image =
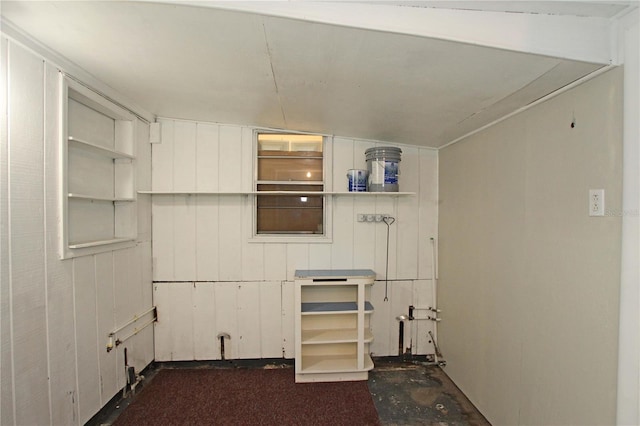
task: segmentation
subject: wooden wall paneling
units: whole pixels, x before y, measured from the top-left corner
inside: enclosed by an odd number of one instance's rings
[[[73,276],[77,363],[78,375],[78,390],[79,424],[85,424],[101,406],[100,387],[100,374],[99,357],[97,347],[98,338],[96,310],[97,312],[96,275],[95,260],[94,256],[86,256],[73,259]]]
[[[277,281],[266,281],[258,283],[260,307],[260,316],[259,325],[260,329],[259,336],[261,343],[261,358],[281,358],[283,354],[282,315],[282,305],[281,282]]]
[[[135,125],[135,140],[136,146],[135,153],[136,157],[135,161],[136,169],[136,186],[137,190],[152,190],[152,158],[151,154],[152,150],[152,145],[150,142],[150,128],[149,124],[144,122],[140,119],[136,119]]]
[[[294,281],[283,281],[281,284],[282,316],[282,350],[285,358],[295,358],[295,301],[295,286]]]
[[[72,261],[59,261],[58,255],[60,232],[58,216],[60,199],[59,182],[60,165],[59,110],[59,74],[57,68],[45,63],[45,112],[45,142],[44,146],[45,202],[46,268],[47,323],[49,374],[49,386],[51,413],[50,424],[72,424],[78,417],[77,408],[75,402],[77,394],[74,321],[73,268]],[[3,386],[6,378],[7,383],[11,383],[9,374],[1,373]],[[12,424],[11,420],[6,422],[4,416],[0,420],[0,424]],[[2,370],[10,373],[10,369],[5,370],[3,365]],[[3,397],[7,394],[2,391]]]
[[[353,262],[354,268],[369,268],[375,271],[378,279],[384,276],[384,269],[381,271],[376,269],[375,254],[375,247],[376,225],[369,223],[356,221],[354,224]],[[365,153],[366,149],[373,148],[375,144],[369,141],[355,140],[353,154],[353,168],[366,170],[367,168]],[[353,217],[360,213],[366,214],[376,212],[376,200],[372,197],[355,197]]]
[[[153,235],[152,242],[153,270],[153,277],[154,281],[172,281],[176,279],[175,271],[174,267],[175,263],[174,252],[174,216],[175,212],[174,205],[174,198],[179,198],[182,196],[159,196],[152,198],[152,231]]]
[[[369,268],[376,272],[377,279],[384,278],[384,269],[380,270],[376,269],[375,255],[376,245],[376,229],[379,225],[366,222],[360,222],[354,221],[354,236],[352,248],[353,252],[353,262],[354,268]],[[362,214],[375,213],[375,199],[372,197],[355,197],[354,202],[354,218],[358,214]]]
[[[136,308],[136,314],[148,311],[153,305],[150,252],[150,243],[139,243],[132,249],[134,252],[134,264],[132,265],[136,270],[135,275],[138,288],[139,297]],[[133,365],[138,373],[154,360],[153,341],[153,335],[152,326],[148,326],[132,338],[135,348],[132,354]],[[142,319],[138,321],[137,325],[141,326],[152,318],[150,313]]]
[[[433,344],[428,342],[432,341],[428,334],[429,330],[433,332],[435,323],[429,320],[414,320],[412,327],[412,334],[414,345],[413,354],[431,354],[435,353]],[[413,283],[413,305],[417,308],[424,308],[433,307],[432,286],[431,280],[415,280]],[[425,318],[429,316],[435,316],[432,312],[420,309],[415,311],[414,316],[417,318]]]
[[[408,315],[408,307],[414,303],[413,298],[413,281],[389,281],[389,292],[390,314],[391,316],[389,322],[395,321],[397,327],[397,321],[395,318],[400,315]],[[411,330],[414,326],[415,321],[406,321],[404,329],[404,344],[403,353],[411,345],[416,343],[411,341],[412,334]],[[395,342],[396,349],[398,345],[398,333],[391,333],[390,347]]]
[[[397,231],[397,246],[396,279],[416,279],[418,275],[418,250],[419,228],[418,224],[419,214],[419,195],[409,196],[398,197],[396,201],[397,205],[398,219],[395,224]],[[400,191],[414,192],[419,193],[420,181],[420,149],[402,146],[402,160],[400,164]]]
[[[354,228],[355,224],[354,203],[354,198],[349,196],[334,197],[333,208],[333,243],[330,247],[331,251],[331,267],[335,269],[349,269],[354,267]]]
[[[251,191],[255,190],[254,183],[254,179],[257,174],[254,165],[254,130],[249,127],[242,127],[241,132],[241,179],[241,191]]]
[[[421,183],[419,193],[419,210],[418,225],[420,238],[418,243],[419,261],[418,277],[421,279],[430,279],[432,275],[432,255],[433,245],[430,238],[435,238],[437,243],[438,225],[438,151],[427,149],[422,149],[420,153],[419,163]]]
[[[309,269],[331,269],[331,244],[308,244],[309,252]]]
[[[216,360],[220,359],[220,353],[218,347],[217,336],[216,317],[215,313],[216,309],[216,305],[214,285],[212,282],[196,282],[193,289],[193,334],[194,338],[193,345],[193,358],[196,360]]]
[[[202,123],[197,123],[196,140],[196,185],[195,189],[199,191],[217,191],[219,188],[219,140],[218,136],[219,130],[219,126],[214,124]]]
[[[253,204],[252,200],[245,197],[240,200],[242,212],[242,217],[240,225],[242,229],[242,281],[260,281],[265,279],[265,250],[268,250],[268,244],[254,243],[248,241],[252,237],[253,229],[252,219],[253,217]]]
[[[10,272],[9,274],[10,262],[9,226],[4,225],[9,223],[8,188],[9,175],[8,158],[8,83],[8,40],[4,37],[0,37],[0,91],[1,95],[0,100],[0,222],[3,226],[0,226],[0,396],[0,424],[14,424],[14,403],[13,384],[11,323]]]
[[[224,349],[225,353],[225,359],[234,359],[238,357],[240,345],[240,334],[237,314],[238,298],[238,288],[237,283],[231,282],[219,282],[214,283],[215,299],[216,304],[215,309],[215,322],[217,330],[216,337],[222,333],[227,333],[231,338],[225,341]],[[216,351],[220,354],[221,348],[220,340],[217,338],[217,347]]]
[[[173,159],[174,151],[173,147],[174,141],[174,124],[173,120],[160,119],[159,122],[161,126],[161,143],[156,143],[152,144],[152,189],[158,191],[170,191],[174,190],[174,163]]]
[[[152,209],[152,196],[149,194],[138,194],[136,206],[137,210],[137,241],[152,243],[152,217],[151,213]]]
[[[174,163],[173,174],[173,189],[176,191],[192,191],[196,189],[196,123],[177,120],[174,123],[173,159]]]
[[[331,267],[337,269],[347,269],[353,267],[354,226],[355,217],[354,210],[354,198],[347,196],[333,197],[333,243],[331,246]],[[348,187],[346,175],[348,170],[353,169],[354,157],[354,144],[352,140],[340,138],[334,138],[333,149],[333,187],[335,191],[347,191]]]
[[[113,251],[114,267],[114,284],[115,322],[118,327],[130,321],[137,314],[141,312],[142,287],[141,289],[142,274],[139,265],[135,247]]]
[[[262,306],[260,302],[261,295],[260,288],[261,283],[255,282],[242,282],[236,283],[237,289],[237,307],[238,347],[237,358],[246,359],[250,359],[261,358],[261,310]]]
[[[194,282],[164,282],[162,283],[154,283],[154,303],[157,308],[158,320],[155,324],[155,356],[157,361],[193,360],[194,337],[193,314],[193,292]]]
[[[97,343],[100,372],[101,406],[105,404],[117,393],[119,389],[117,385],[116,363],[117,359],[115,349],[107,352],[106,348],[109,333],[116,329],[115,317],[114,274],[113,252],[106,252],[95,255],[95,266],[97,306],[96,312],[97,324]]]
[[[153,328],[149,326],[127,340],[122,346],[128,349],[128,365],[135,368],[134,369],[137,375],[154,360],[153,347],[154,337],[153,332]],[[125,371],[123,365],[123,371]]]
[[[333,176],[333,187],[328,189],[339,192],[344,191],[348,191],[347,171],[354,168],[354,140],[345,138],[334,137],[333,142],[333,158],[325,158],[325,161],[329,161],[333,163],[331,168]]]
[[[395,222],[389,226],[388,265],[388,279],[395,279],[397,272],[397,254],[398,226],[404,218],[399,216],[397,208],[397,198],[379,197],[375,201],[375,208],[374,213],[383,214],[389,214],[395,218]],[[384,222],[366,223],[365,225],[375,234],[374,252],[375,270],[379,279],[384,279],[387,267],[387,226]]]
[[[286,279],[287,275],[287,244],[270,243],[272,244],[266,244],[264,248],[264,279],[268,281],[282,281]]]
[[[242,127],[221,125],[219,131],[219,190],[222,192],[237,192],[242,191],[242,149],[241,145],[242,141]]]
[[[179,196],[174,196],[173,211],[174,215],[173,218],[174,238],[173,243],[174,273],[176,281],[185,281],[194,280],[196,276],[196,254],[197,216],[196,212],[197,196],[193,195],[181,195]]]
[[[47,338],[46,334],[45,243],[43,206],[44,202],[44,131],[42,126],[44,119],[44,62],[13,42],[8,48],[8,109],[10,113],[8,119],[8,169],[10,173],[8,181],[8,191],[10,262],[10,283],[13,369],[15,408],[15,423],[20,424],[43,424],[50,422],[50,406],[48,386]]]
[[[295,270],[299,270],[310,269],[310,255],[309,244],[302,243],[298,244],[287,244],[287,274],[286,281],[294,281],[295,277]]]
[[[152,167],[151,150],[151,145],[149,142],[149,125],[137,119],[136,126],[136,134],[137,154],[135,162],[136,176],[136,184],[135,188],[138,190],[151,190],[151,171]],[[151,217],[151,195],[145,194],[133,194],[137,199],[137,229],[138,241],[151,241],[152,230]]]
[[[242,278],[242,255],[243,245],[242,220],[243,216],[242,211],[242,195],[232,195],[218,197],[219,203],[218,241],[219,247],[218,251],[219,257],[219,280],[224,281],[240,281]]]
[[[370,346],[370,350],[376,356],[393,356],[397,355],[398,324],[394,317],[401,314],[399,313],[391,312],[391,305],[390,301],[385,301],[385,281],[375,281],[371,288],[371,294],[370,301],[374,307],[374,311],[370,319],[370,324],[374,339]],[[391,281],[389,284],[388,295],[391,296]],[[395,335],[395,344],[392,343]]]
[[[219,280],[219,262],[220,254],[219,236],[218,232],[220,223],[218,206],[219,202],[219,197],[205,195],[203,196],[196,196],[196,271],[195,279],[199,281],[215,281]]]

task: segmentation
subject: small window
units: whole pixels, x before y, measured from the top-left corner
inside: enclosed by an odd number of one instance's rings
[[[325,199],[322,193],[324,189],[324,173],[323,136],[313,135],[259,133],[257,137],[257,191],[266,193],[263,195],[257,194],[256,211],[256,234],[313,235],[324,235]]]

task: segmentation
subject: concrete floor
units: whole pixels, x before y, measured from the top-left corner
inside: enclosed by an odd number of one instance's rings
[[[374,369],[369,375],[368,385],[382,425],[431,425],[482,426],[490,424],[448,377],[440,367],[419,362],[382,361],[378,360]]]
[[[376,366],[369,374],[368,386],[382,425],[386,426],[415,425],[457,426],[484,426],[490,424],[438,366],[418,361],[407,361],[393,357],[374,360]],[[232,367],[257,368],[293,368],[293,360],[252,360],[248,361],[180,362],[153,364],[143,372],[145,379],[141,385],[151,382],[157,371],[164,366],[175,368],[182,366],[191,368],[195,367],[226,368]],[[124,399],[119,393],[86,425],[111,425],[135,398],[131,393]]]

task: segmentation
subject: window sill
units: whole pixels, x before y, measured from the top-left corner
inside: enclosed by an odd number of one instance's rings
[[[282,234],[265,234],[261,235],[257,235],[249,238],[248,243],[254,243],[271,244],[275,243],[288,244],[293,244],[298,243],[303,244],[316,243],[320,244],[325,243],[332,243],[333,239],[325,235],[316,234],[315,236],[308,234],[300,235],[298,236]]]

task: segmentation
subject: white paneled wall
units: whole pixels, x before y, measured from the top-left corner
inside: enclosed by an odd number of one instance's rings
[[[437,151],[402,145],[400,190],[414,195],[396,197],[344,195],[332,196],[333,241],[329,243],[250,243],[252,228],[251,195],[209,194],[153,195],[153,233],[154,295],[161,319],[156,328],[156,360],[216,359],[220,356],[217,335],[225,331],[232,336],[229,348],[225,345],[225,356],[238,358],[293,357],[293,282],[295,269],[325,269],[371,268],[377,273],[373,303],[376,308],[373,351],[380,356],[397,354],[398,332],[397,315],[406,314],[410,304],[431,306],[432,237],[437,237]],[[253,190],[254,128],[168,119],[161,119],[161,142],[152,145],[152,190],[167,192],[237,192]],[[396,144],[336,137],[330,140],[331,191],[347,191],[347,169],[366,169],[365,150],[370,147]],[[387,226],[383,223],[358,223],[357,213],[380,213],[393,215],[397,220],[389,229],[389,302],[384,301],[384,282],[387,263]],[[415,353],[433,353],[426,334],[427,321],[414,321],[407,328],[407,346],[413,341]],[[270,326],[263,328],[252,325],[256,322]]]
[[[84,424],[126,384],[123,351],[127,347],[129,364],[139,371],[153,361],[153,329],[149,327],[110,352],[106,351],[107,335],[115,328],[152,306],[151,242],[151,202],[149,196],[140,196],[138,203],[138,241],[134,247],[66,260],[59,260],[60,189],[59,72],[55,66],[14,41],[2,37],[0,57],[1,111],[0,178],[1,258],[0,417],[1,425]],[[137,179],[140,189],[150,188],[151,149],[148,141],[148,125],[138,122]]]

